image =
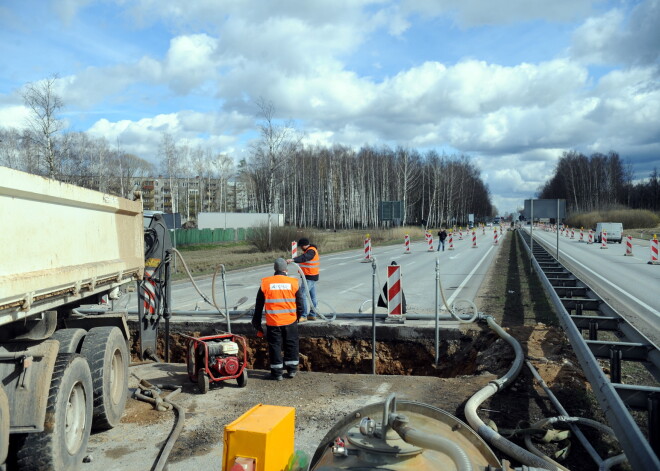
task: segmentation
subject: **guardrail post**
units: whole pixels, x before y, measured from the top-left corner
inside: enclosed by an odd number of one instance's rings
[[[598,322],[591,320],[589,323],[589,340],[593,341],[598,340]]]
[[[614,346],[610,348],[610,381],[613,383],[621,383],[621,367],[622,351],[618,347]]]
[[[648,411],[649,443],[656,454],[660,456],[660,395],[657,393],[651,393],[648,398]]]

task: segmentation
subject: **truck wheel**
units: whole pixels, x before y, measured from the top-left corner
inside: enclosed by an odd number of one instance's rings
[[[8,452],[10,427],[9,408],[7,395],[0,384],[0,466],[5,463]]]
[[[247,384],[248,380],[248,375],[247,368],[244,368],[243,371],[239,377],[237,377],[237,383],[240,388],[244,388]]]
[[[43,432],[26,434],[22,436],[16,458],[19,470],[40,470],[44,469],[61,470],[73,470],[79,467],[86,453],[87,445],[91,430],[92,408],[92,379],[88,363],[84,358],[76,354],[59,354],[55,363],[47,403],[45,428]]]
[[[126,404],[128,389],[128,370],[129,358],[127,345],[121,330],[116,327],[98,327],[89,330],[84,340],[81,353],[88,360],[92,374],[94,403],[93,420],[93,426],[95,430],[102,430],[112,428],[120,422]]]
[[[58,353],[80,353],[83,340],[88,331],[80,328],[68,328],[56,331],[49,339],[59,340],[60,344]]]

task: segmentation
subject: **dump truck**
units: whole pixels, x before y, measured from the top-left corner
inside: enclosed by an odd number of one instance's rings
[[[155,356],[158,322],[169,309],[169,235],[161,217],[155,216],[144,221],[141,200],[134,201],[0,166],[0,246],[2,250],[0,267],[0,468],[74,470],[83,462],[91,429],[109,429],[119,423],[127,400],[130,334],[125,313],[108,310],[96,315],[84,314],[81,308],[90,305],[112,305],[127,289],[134,288],[139,292],[140,356]]]

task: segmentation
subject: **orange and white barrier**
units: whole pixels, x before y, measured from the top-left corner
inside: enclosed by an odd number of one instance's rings
[[[407,233],[404,237],[404,254],[411,254],[410,241],[409,235]]]
[[[566,238],[570,238],[570,230],[568,227],[565,232],[565,234]]]
[[[454,250],[453,241],[453,232],[449,232],[448,237],[449,244],[448,249],[449,250]]]
[[[580,237],[579,242],[584,242],[584,231],[583,227],[581,227],[580,232]]]
[[[435,251],[433,245],[433,237],[430,233],[428,236],[428,252],[433,252]]]
[[[571,228],[571,234],[570,238],[573,239],[574,239],[575,233],[574,227],[572,230]]]
[[[593,244],[594,237],[593,234],[593,230],[590,229],[589,231],[588,238],[588,244]]]
[[[477,248],[476,236],[476,232],[474,229],[472,232],[472,248]]]
[[[459,236],[458,240],[463,240],[463,237],[462,228],[459,228]]]
[[[628,235],[627,237],[626,244],[626,253],[623,255],[628,256],[633,256],[632,247],[632,236]]]
[[[498,233],[496,228],[494,231],[494,245],[498,245]]]
[[[608,249],[607,242],[607,235],[606,231],[602,231],[601,234],[601,245],[600,249]]]
[[[400,320],[404,319],[402,307],[402,295],[401,276],[400,265],[389,265],[387,268],[387,291],[388,319],[391,320],[395,319]]]
[[[296,241],[292,241],[291,244],[291,258],[295,258],[297,255],[297,243]]]
[[[652,241],[651,239],[650,248],[650,260],[647,264],[655,264],[653,265],[660,264],[660,263],[658,259],[658,242],[657,235],[654,234]]]

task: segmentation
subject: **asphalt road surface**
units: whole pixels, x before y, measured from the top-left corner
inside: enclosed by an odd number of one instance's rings
[[[430,252],[425,241],[411,242],[411,254],[404,254],[403,245],[374,246],[372,252],[376,262],[376,290],[379,294],[386,281],[386,267],[394,261],[401,266],[402,284],[407,303],[408,313],[431,314],[435,312],[436,263],[438,261],[439,279],[450,306],[457,299],[467,299],[473,301],[499,246],[494,244],[492,231],[477,231],[477,248],[472,248],[472,239],[465,233],[462,241],[454,238],[454,250],[437,251]],[[321,269],[317,293],[322,314],[371,312],[373,273],[372,263],[363,263],[364,253],[361,249],[326,255],[321,251]],[[244,296],[249,300],[240,308],[245,308],[254,304],[261,278],[272,275],[272,264],[227,272],[226,277],[227,302],[230,309]],[[172,303],[174,311],[213,311],[213,307],[204,301],[189,281],[175,283],[172,289]],[[133,309],[137,304],[134,293],[116,302],[114,309]],[[212,280],[209,276],[195,281],[200,289],[210,300]],[[224,297],[221,276],[216,279],[216,301],[224,309]],[[297,269],[291,264],[289,274],[295,277]],[[379,308],[377,312],[385,312],[385,308]]]
[[[626,250],[625,238],[623,243],[608,244],[606,249],[602,249],[600,243],[589,244],[585,242],[579,242],[579,234],[576,232],[575,239],[559,236],[559,260],[581,279],[656,345],[660,346],[660,265],[651,265],[647,263],[650,258],[649,242],[637,239],[633,241],[633,256],[625,256]],[[551,254],[556,257],[557,234],[534,229],[533,234],[551,248]]]

